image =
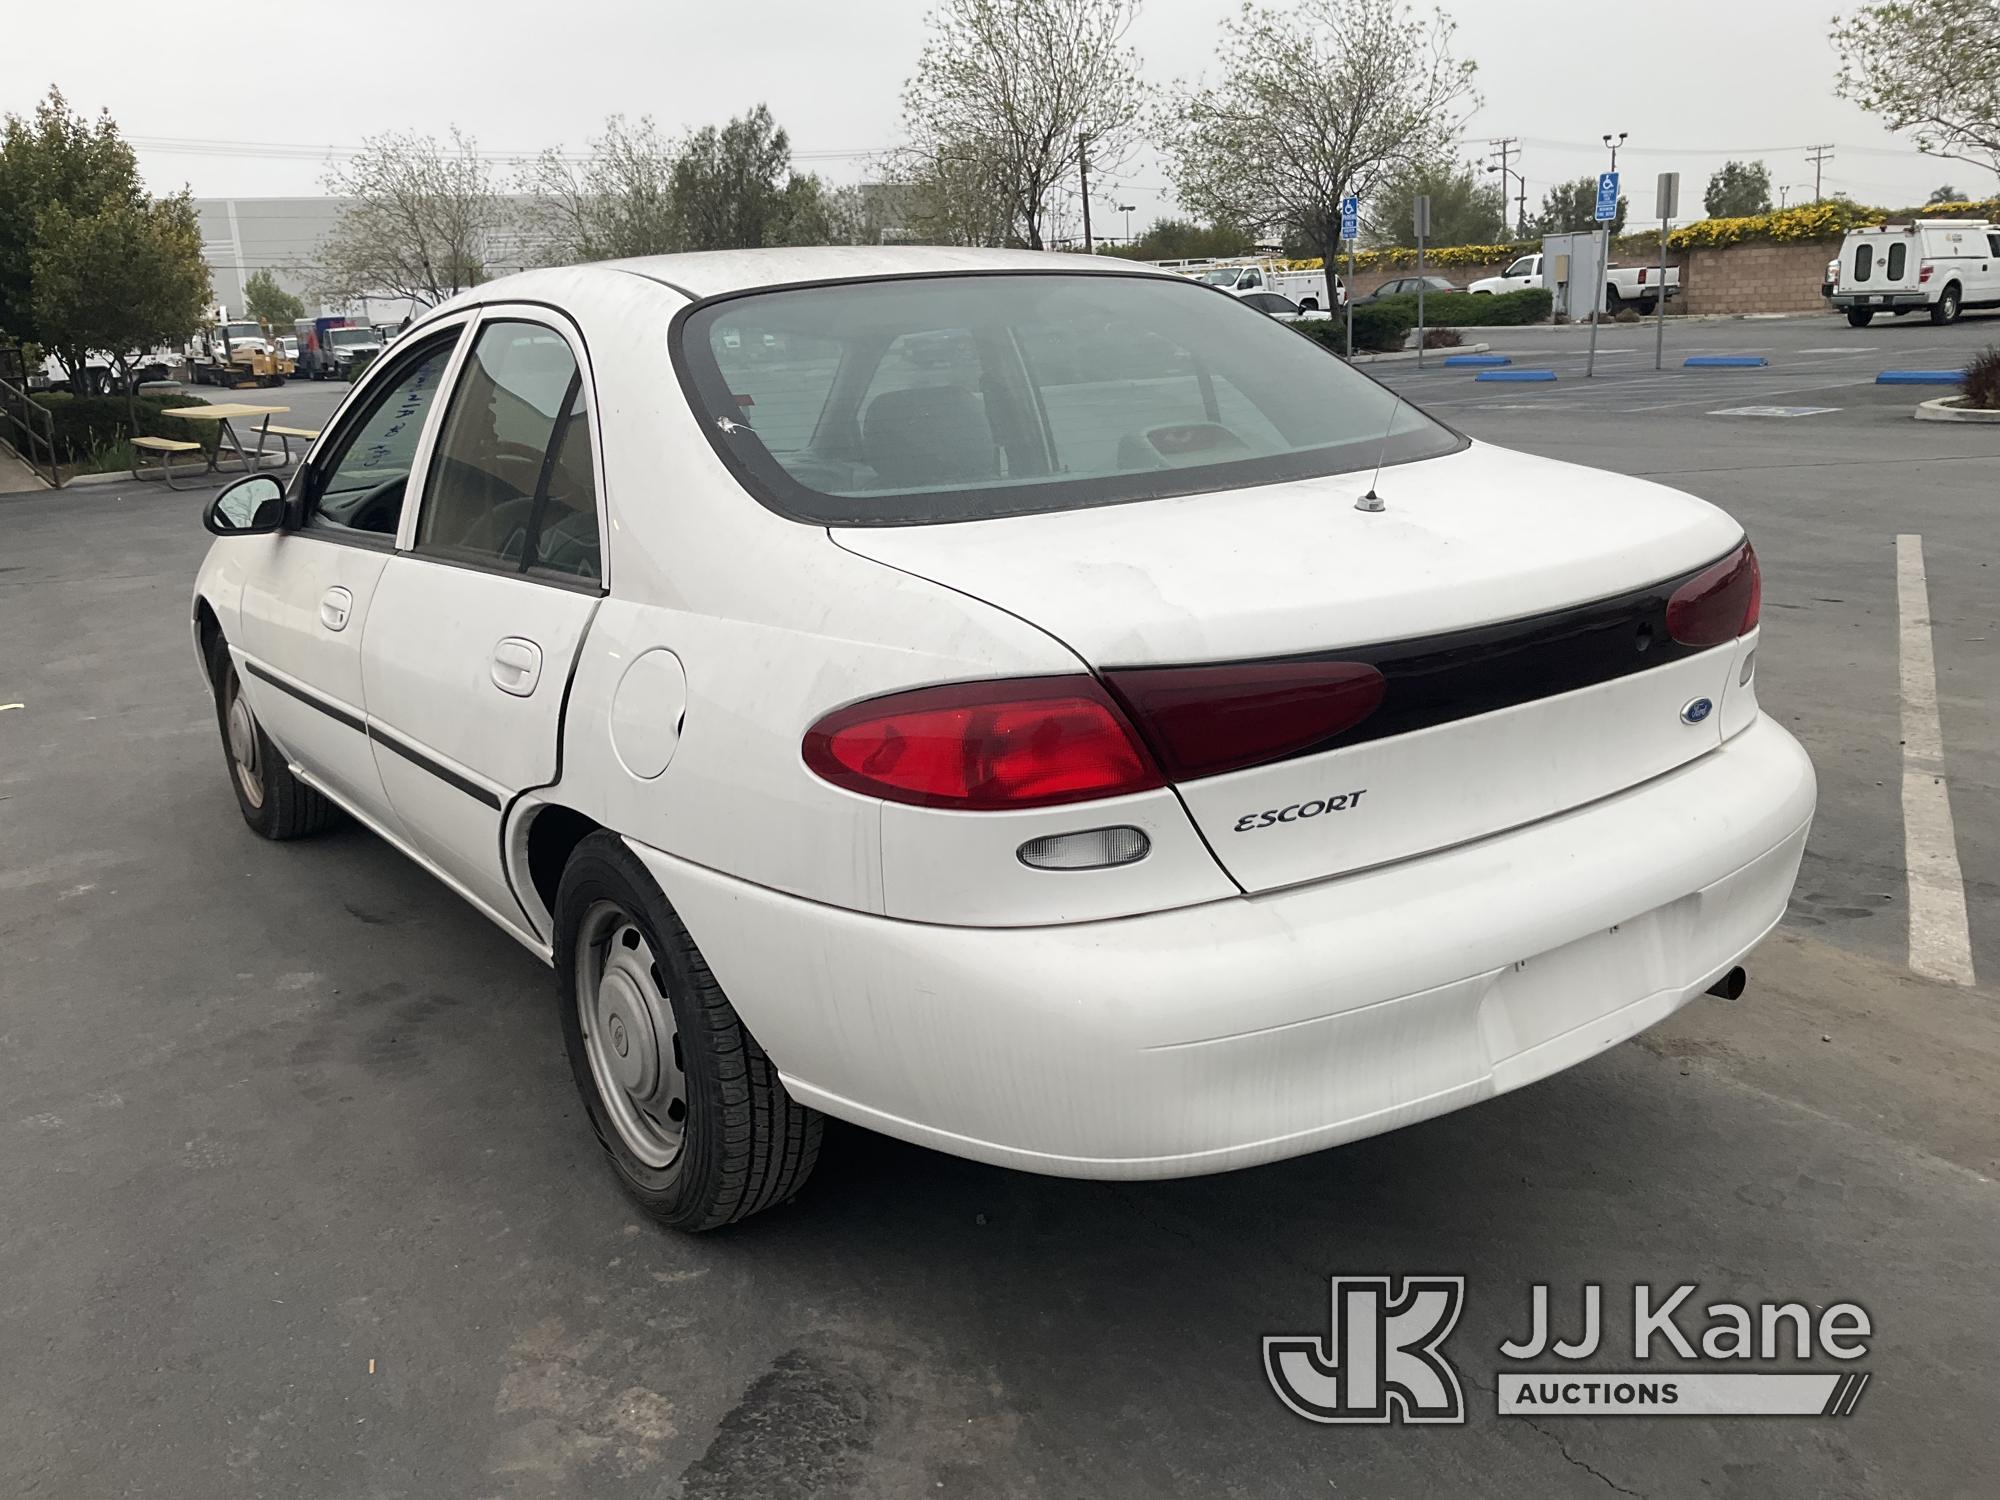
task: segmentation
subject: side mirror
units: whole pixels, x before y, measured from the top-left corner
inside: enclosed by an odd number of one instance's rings
[[[234,536],[269,533],[281,530],[286,517],[284,487],[277,478],[267,475],[250,475],[224,488],[203,514],[206,530],[219,536]]]

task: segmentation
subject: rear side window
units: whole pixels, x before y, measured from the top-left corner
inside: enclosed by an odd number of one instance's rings
[[[1854,275],[1857,282],[1869,279],[1872,272],[1874,256],[1872,244],[1864,242],[1857,245],[1854,252]]]
[[[1907,258],[1907,245],[1899,240],[1888,248],[1886,266],[1886,277],[1891,280],[1898,280],[1903,277]]]
[[[886,279],[756,293],[701,304],[682,317],[675,346],[686,390],[718,451],[756,497],[785,515],[819,524],[919,524],[1051,511],[1267,484],[1454,452],[1462,440],[1298,333],[1231,297],[1176,278],[1106,274],[1028,273]]]
[[[1988,233],[1989,252],[1996,257],[2000,257],[2000,232]]]

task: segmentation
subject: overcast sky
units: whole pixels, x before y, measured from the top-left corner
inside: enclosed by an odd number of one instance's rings
[[[13,0],[0,53],[0,110],[26,112],[53,81],[82,109],[109,108],[135,146],[154,190],[190,185],[200,197],[315,193],[326,151],[380,130],[466,128],[486,151],[527,154],[552,143],[579,150],[606,113],[650,114],[671,131],[722,120],[762,100],[789,131],[801,164],[844,182],[864,175],[867,155],[896,141],[899,91],[919,49],[927,0],[479,0],[339,0],[173,5],[126,0],[40,5]],[[1708,175],[1729,155],[1763,158],[1793,202],[1812,196],[1807,146],[1833,143],[1825,186],[1880,205],[1917,203],[1945,180],[1975,194],[1995,191],[1994,175],[1967,164],[1929,160],[1831,93],[1834,60],[1825,35],[1836,0],[1676,0],[1662,4],[1488,0],[1455,5],[1461,55],[1477,60],[1484,105],[1468,124],[1468,155],[1483,154],[1487,137],[1520,136],[1531,211],[1550,182],[1603,169],[1602,133],[1630,132],[1622,163],[1635,204],[1650,207],[1653,174],[1678,169],[1695,213]],[[1197,77],[1212,61],[1234,0],[1148,0],[1131,37],[1154,83]],[[1131,202],[1135,230],[1173,203],[1159,162],[1144,154],[1093,194],[1100,230],[1121,234],[1124,218],[1106,205]]]

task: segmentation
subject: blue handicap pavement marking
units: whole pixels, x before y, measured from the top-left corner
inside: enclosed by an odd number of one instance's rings
[[[1684,367],[1709,368],[1750,368],[1767,366],[1768,362],[1764,356],[1690,356],[1684,360]]]
[[[1875,383],[1886,385],[1961,385],[1964,380],[1964,371],[1889,370],[1879,373]]]
[[[1557,380],[1556,372],[1551,370],[1502,369],[1486,369],[1475,377],[1476,382],[1509,382],[1518,383],[1541,382],[1553,382]]]
[[[1510,357],[1492,354],[1467,354],[1448,356],[1443,363],[1448,367],[1497,367],[1511,365]]]

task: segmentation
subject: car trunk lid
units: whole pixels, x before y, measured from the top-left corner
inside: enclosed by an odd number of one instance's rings
[[[1247,891],[1270,889],[1405,857],[1541,818],[1646,780],[1717,745],[1721,715],[1689,707],[1722,701],[1735,646],[1682,647],[1666,633],[1666,603],[1677,583],[1741,545],[1740,527],[1704,502],[1649,484],[1475,445],[1455,455],[1384,471],[1379,514],[1355,509],[1370,476],[1356,473],[1236,492],[945,526],[839,529],[840,546],[993,603],[1050,631],[1083,658],[1135,717],[1221,863]],[[1380,706],[1338,735],[1276,741],[1267,759],[1207,774],[1177,754],[1171,713],[1205,682],[1278,681],[1321,672],[1327,693],[1355,694],[1357,669],[1381,673]]]

